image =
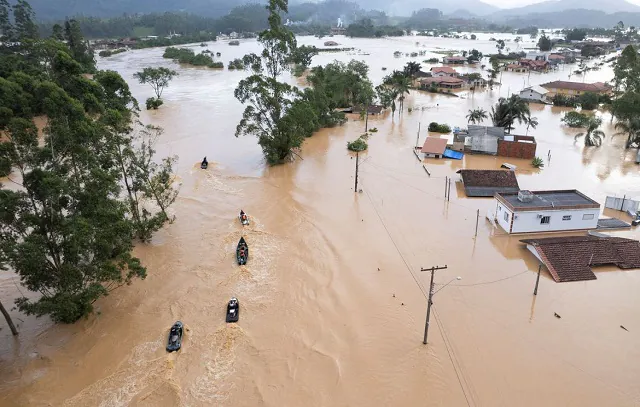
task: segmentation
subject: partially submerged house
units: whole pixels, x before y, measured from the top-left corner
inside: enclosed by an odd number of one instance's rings
[[[566,190],[532,191],[522,190],[516,193],[496,193],[495,198],[496,207],[495,212],[495,218],[498,224],[508,233],[552,232],[556,231],[585,230],[593,229],[597,227],[600,210],[600,204],[576,190]]]
[[[541,102],[546,102],[547,100],[546,96],[549,92],[548,90],[540,86],[529,86],[520,91],[519,96],[523,99],[530,101]]]
[[[456,77],[458,76],[458,72],[453,68],[449,67],[434,67],[430,69],[430,71],[433,77]]]
[[[592,83],[588,83],[565,81],[554,81],[540,85],[549,91],[547,97],[552,97],[558,94],[568,96],[578,96],[586,92],[590,92],[602,95],[611,93],[613,88],[601,82]]]
[[[505,70],[507,71],[519,73],[525,73],[529,71],[529,67],[522,65],[513,63],[511,64],[506,65]]]
[[[445,152],[448,143],[447,139],[445,139],[434,137],[427,137],[421,150],[425,158],[442,158]]]
[[[514,171],[506,170],[487,170],[461,169],[456,172],[461,175],[461,177],[465,191],[465,194],[469,197],[494,197],[496,193],[517,193],[520,189]]]
[[[473,152],[496,155],[498,150],[498,139],[504,139],[505,135],[504,127],[492,127],[473,125],[469,125],[467,132],[463,140],[465,144],[465,150]],[[453,140],[457,142],[461,140]]]
[[[537,144],[534,137],[530,136],[512,135],[505,135],[504,138],[496,140],[498,144],[497,155],[499,156],[526,159],[533,159],[536,155]]]
[[[466,82],[462,79],[455,77],[441,76],[443,77],[431,77],[423,78],[418,80],[419,86],[420,89],[427,90],[433,88],[433,87],[447,89],[461,89],[465,86]]]
[[[640,241],[616,237],[578,236],[570,237],[563,237],[521,240],[527,248],[549,271],[554,281],[559,282],[594,280],[596,277],[591,267],[614,265],[622,269],[640,268]]]
[[[443,57],[443,63],[446,64],[454,64],[461,65],[465,64],[465,63],[467,59],[461,56],[447,56]]]

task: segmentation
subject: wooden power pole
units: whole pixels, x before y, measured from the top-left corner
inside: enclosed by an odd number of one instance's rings
[[[427,271],[431,271],[430,285],[428,298],[427,311],[424,335],[423,344],[427,344],[428,331],[430,322],[430,315],[431,307],[433,303],[432,298],[434,294],[434,272],[437,270],[447,269],[446,265],[442,267],[437,266],[425,269],[426,268],[421,268],[421,272]]]
[[[354,192],[357,192],[358,190],[358,180],[359,162],[359,152],[356,152],[356,158],[355,177],[355,181]]]

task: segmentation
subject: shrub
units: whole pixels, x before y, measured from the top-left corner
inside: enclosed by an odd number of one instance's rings
[[[592,92],[586,92],[578,97],[578,102],[583,110],[593,110],[597,108],[599,103],[599,98],[597,94]]]
[[[437,63],[439,62],[438,58],[429,58],[429,59],[422,61],[425,63]]]
[[[163,103],[162,99],[158,98],[151,97],[146,100],[146,109],[149,110],[153,109],[155,110],[159,108]]]
[[[213,68],[218,69],[223,69],[224,67],[224,66],[223,62],[217,61],[219,62],[213,62],[213,64],[209,67]]]
[[[206,53],[196,54],[191,49],[183,48],[167,47],[163,55],[163,58],[171,59],[182,64],[187,64],[195,66],[206,66],[212,68],[219,68],[223,67],[222,62],[214,62],[212,57]]]
[[[241,70],[245,68],[243,60],[237,58],[232,61],[229,61],[228,65],[228,69],[232,70],[237,69]]]
[[[122,49],[110,50],[106,50],[100,51],[98,55],[101,57],[110,57],[110,56],[125,52],[128,50],[123,48]]]
[[[579,112],[571,111],[572,112],[567,112],[561,120],[564,123],[568,126],[574,128],[581,127],[585,127],[588,125],[590,118],[588,115]]]
[[[535,157],[532,161],[531,163],[533,167],[538,168],[542,168],[544,167],[544,163],[542,159],[539,157]]]
[[[439,124],[436,122],[431,122],[428,127],[428,131],[430,132],[445,133],[450,133],[451,131],[451,127],[446,124]]]
[[[378,129],[376,128],[371,128],[373,129],[369,129],[370,134],[371,133],[375,133],[378,132]]]
[[[576,107],[578,103],[576,98],[574,97],[569,97],[564,95],[558,94],[552,98],[552,102],[554,106],[571,107]]]
[[[351,142],[348,142],[347,145],[348,150],[356,152],[365,151],[368,147],[368,145],[366,141],[360,137],[356,140]]]

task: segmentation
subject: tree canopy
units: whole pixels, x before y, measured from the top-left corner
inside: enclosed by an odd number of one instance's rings
[[[4,136],[0,142],[0,167],[19,188],[0,188],[0,268],[13,270],[19,275],[22,285],[40,296],[19,298],[15,301],[19,309],[29,314],[48,315],[56,322],[73,322],[91,312],[95,301],[117,287],[145,277],[146,271],[139,259],[132,255],[134,238],[146,240],[169,219],[166,210],[175,197],[171,174],[174,158],[168,158],[160,164],[151,164],[154,153],[151,137],[141,138],[137,132],[137,101],[133,98],[125,81],[115,71],[95,71],[91,52],[86,48],[82,34],[72,22],[54,38],[41,39],[33,28],[33,14],[24,0],[11,9],[4,0],[0,4],[0,23],[5,29],[4,34],[20,37],[19,43],[5,42],[0,46],[0,91],[5,97],[0,98],[0,129]],[[47,120],[41,140],[33,120],[36,115]],[[162,207],[159,211],[148,210],[150,201]],[[13,13],[15,24],[4,18]],[[95,72],[92,80],[83,74]]]

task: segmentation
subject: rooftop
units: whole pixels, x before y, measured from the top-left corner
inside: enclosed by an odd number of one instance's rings
[[[428,78],[423,78],[418,81],[422,84],[429,84],[434,83],[439,84],[437,83],[455,84],[464,83],[464,80],[459,78],[453,77],[426,77]]]
[[[546,89],[540,86],[532,86],[525,88],[520,92],[524,91],[528,91],[531,90],[539,94],[544,95],[548,93],[549,91]]]
[[[521,240],[545,265],[556,282],[563,282],[593,280],[597,278],[590,267],[614,265],[622,269],[640,268],[640,242],[630,239],[614,237],[579,236],[566,237]]]
[[[434,67],[429,70],[433,73],[443,72],[445,73],[452,74],[456,74],[457,72],[454,68],[448,67]]]
[[[459,60],[466,61],[466,58],[465,58],[461,56],[445,56],[444,59],[449,60]]]
[[[606,91],[610,89],[608,86],[601,82],[591,83],[574,82],[566,81],[555,81],[547,83],[541,85],[542,87],[550,89],[563,89],[580,91],[589,92],[601,92]]]
[[[448,140],[435,137],[427,137],[421,150],[422,153],[431,154],[437,154],[442,155],[446,148]]]
[[[514,172],[509,170],[484,170],[462,169],[457,171],[461,176],[463,182],[466,195],[470,197],[492,197],[497,193],[517,193],[520,189]]]
[[[498,193],[496,197],[513,211],[559,210],[560,209],[587,209],[591,208],[596,209],[600,209],[600,204],[576,190],[556,190],[552,191],[531,191],[533,198],[530,202],[523,202],[518,199],[518,193]]]

